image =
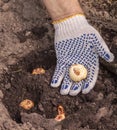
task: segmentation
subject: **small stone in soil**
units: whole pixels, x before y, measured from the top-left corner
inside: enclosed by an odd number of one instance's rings
[[[4,4],[2,7],[2,8],[4,12],[9,10],[10,6],[9,4]]]
[[[1,6],[0,8],[0,12],[3,12],[3,10]]]
[[[42,104],[38,104],[39,111],[40,109],[43,113],[44,112],[44,108],[43,108]]]
[[[97,97],[97,101],[102,100],[104,97],[103,93],[100,92]]]
[[[0,99],[4,98],[3,97],[3,94],[1,90],[0,91]]]
[[[9,83],[5,85],[6,90],[7,89],[10,89],[11,88],[11,84]]]

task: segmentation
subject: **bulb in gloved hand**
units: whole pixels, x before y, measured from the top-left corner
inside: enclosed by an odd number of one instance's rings
[[[79,64],[74,64],[70,67],[69,71],[69,75],[72,80],[76,82],[78,82],[86,78],[87,76],[87,70],[83,65]]]

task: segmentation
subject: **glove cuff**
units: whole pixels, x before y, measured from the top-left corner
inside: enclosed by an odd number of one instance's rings
[[[85,26],[89,25],[84,15],[78,14],[64,19],[63,20],[55,21],[53,22],[55,30],[55,42],[56,42],[69,38],[73,38],[78,36],[79,32],[82,32],[83,29],[81,29]]]

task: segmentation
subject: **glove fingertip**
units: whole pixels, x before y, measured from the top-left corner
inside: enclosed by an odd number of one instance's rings
[[[50,85],[52,86],[50,87],[58,87],[59,86],[59,82],[55,79],[52,80]]]
[[[72,87],[74,88],[70,90],[69,95],[71,96],[75,96],[79,93],[81,92],[82,86],[75,86],[77,87]]]
[[[57,77],[53,77],[53,78],[50,85],[52,86],[50,87],[59,87],[63,79],[64,75],[64,72],[62,75]]]
[[[82,93],[85,94],[89,93],[94,87],[97,79],[98,71],[95,71],[95,73],[91,82],[90,82],[89,78],[87,82],[85,82],[82,88]]]
[[[105,57],[104,57],[107,62],[113,62],[114,60],[114,54],[112,53],[108,54],[106,54]]]
[[[63,78],[64,77],[60,77],[57,81],[57,79],[52,79],[51,84],[50,83],[51,87],[59,87]]]
[[[82,93],[85,94],[89,93],[91,89],[90,90],[89,83],[85,83],[82,90]]]
[[[55,87],[55,88],[60,86],[61,83],[65,74],[65,69],[57,67],[59,68],[57,69],[56,69],[52,78],[51,85],[50,83],[51,87]]]
[[[68,95],[69,91],[69,86],[67,85],[63,85],[60,91],[60,94],[63,95]]]

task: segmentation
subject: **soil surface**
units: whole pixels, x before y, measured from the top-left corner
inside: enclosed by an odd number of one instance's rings
[[[117,25],[117,0],[96,0],[95,2],[92,0],[80,0],[81,5],[83,9],[90,24],[91,24],[100,32],[110,49],[115,55],[115,59],[113,63],[107,63],[100,59],[100,68],[98,78],[95,86],[93,90],[88,94],[84,95],[81,93],[75,97],[67,96],[62,96],[59,92],[60,88],[53,89],[50,85],[51,80],[56,64],[56,57],[54,47],[54,29],[51,23],[51,20],[45,8],[39,0],[0,0],[0,130],[117,130]],[[19,106],[20,102],[26,99],[31,99],[35,104],[33,108],[29,110],[25,110]],[[66,117],[63,121],[59,122],[54,119],[57,114],[57,109],[59,105],[62,105],[65,111],[65,115]],[[39,68],[40,67],[44,68],[46,72],[42,75],[33,75],[32,72],[35,68]]]

